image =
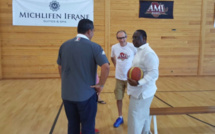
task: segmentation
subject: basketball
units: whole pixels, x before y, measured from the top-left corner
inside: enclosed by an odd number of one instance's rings
[[[133,80],[136,80],[137,81],[143,78],[143,71],[138,67],[132,67],[128,70],[127,77]]]

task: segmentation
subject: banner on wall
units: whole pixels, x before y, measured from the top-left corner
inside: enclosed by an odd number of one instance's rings
[[[164,19],[173,19],[173,9],[174,1],[144,1],[140,0],[140,6],[139,17],[147,18]]]
[[[13,0],[13,25],[32,26],[56,26],[73,27],[77,27],[79,20],[84,19],[84,18],[89,19],[93,21],[94,4],[93,0]]]

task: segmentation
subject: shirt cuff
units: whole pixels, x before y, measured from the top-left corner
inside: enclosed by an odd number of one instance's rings
[[[144,79],[141,79],[138,81],[139,85],[137,86],[141,86],[145,84],[146,82],[147,81],[143,78]]]

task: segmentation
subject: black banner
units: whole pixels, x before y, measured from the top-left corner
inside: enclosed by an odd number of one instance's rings
[[[147,18],[164,19],[173,19],[173,9],[174,1],[140,1],[140,6],[139,17]]]

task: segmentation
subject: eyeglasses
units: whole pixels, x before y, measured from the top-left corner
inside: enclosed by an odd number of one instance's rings
[[[117,37],[117,39],[123,39],[127,37],[128,36],[123,36],[125,37]]]

